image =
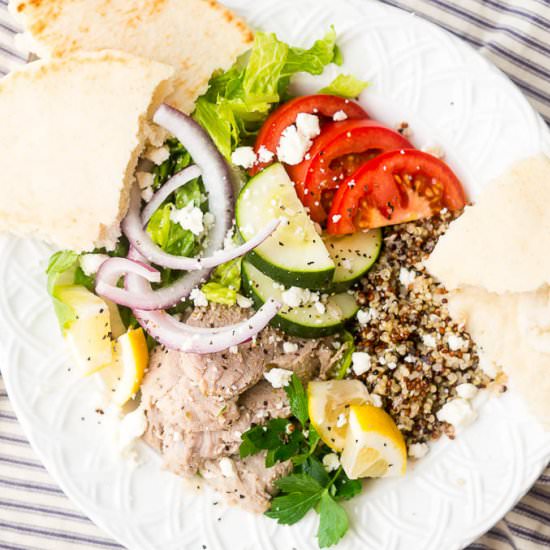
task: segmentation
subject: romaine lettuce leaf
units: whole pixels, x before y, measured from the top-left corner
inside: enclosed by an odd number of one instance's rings
[[[237,295],[241,286],[241,268],[242,258],[237,258],[217,267],[213,272],[208,283],[204,284],[201,289],[205,295],[208,301],[218,303],[225,305],[236,305]]]
[[[62,332],[64,332],[77,317],[72,307],[63,302],[59,297],[58,288],[74,284],[75,272],[78,266],[78,262],[79,254],[71,251],[60,251],[53,254],[50,258],[48,266],[46,270],[47,278],[47,289],[52,298],[55,312]]]
[[[207,92],[198,99],[193,116],[208,132],[223,155],[229,159],[233,149],[250,138],[259,128],[274,105],[286,98],[287,88],[293,75],[299,72],[306,72],[319,75],[330,62],[341,62],[341,57],[335,43],[336,37],[335,29],[331,27],[323,39],[318,40],[308,49],[290,47],[278,39],[274,33],[257,32],[251,51],[243,55],[227,72],[216,72],[210,80]]]
[[[195,256],[198,252],[199,242],[196,236],[190,231],[182,228],[180,224],[173,222],[170,218],[170,213],[174,207],[173,203],[167,203],[155,212],[148,223],[147,230],[153,241],[165,251],[170,254],[182,256]]]
[[[350,99],[358,97],[361,92],[368,86],[367,82],[358,79],[352,75],[340,74],[327,86],[321,89],[318,93],[322,93],[336,95]]]
[[[209,302],[212,302],[230,306],[235,305],[236,301],[237,293],[236,291],[217,282],[211,281],[203,285],[201,289]]]

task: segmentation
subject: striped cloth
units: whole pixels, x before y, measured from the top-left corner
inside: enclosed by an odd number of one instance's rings
[[[62,550],[94,548],[104,549],[121,548],[72,505],[36,458],[25,437],[12,410],[0,374],[0,549],[13,550]],[[387,4],[406,9],[430,20],[467,41],[498,66],[522,89],[534,107],[550,124],[550,0],[381,0]],[[550,467],[527,496],[493,529],[470,546],[468,550],[539,550],[550,547]],[[0,77],[25,60],[25,55],[19,52],[14,41],[16,26],[7,14],[7,0],[0,0]]]

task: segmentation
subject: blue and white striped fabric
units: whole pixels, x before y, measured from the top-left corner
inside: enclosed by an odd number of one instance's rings
[[[12,410],[0,374],[0,550],[63,550],[92,548],[101,549],[121,548],[72,505],[36,458],[25,437]],[[411,11],[432,21],[469,42],[505,72],[523,91],[543,117],[550,123],[550,0],[381,0],[388,4]],[[468,550],[539,550],[550,547],[550,467],[525,498],[493,529],[471,546]],[[18,29],[7,13],[7,0],[0,0],[0,78],[27,58],[16,45],[14,37]]]

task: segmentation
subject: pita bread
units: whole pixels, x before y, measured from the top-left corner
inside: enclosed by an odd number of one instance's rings
[[[92,51],[110,48],[124,51],[170,65],[175,69],[174,92],[166,101],[186,113],[193,111],[195,99],[205,91],[213,70],[229,68],[238,56],[250,46],[253,36],[247,26],[230,11],[213,0],[141,0],[135,3],[124,0],[11,0],[10,10],[21,22],[31,37],[35,52],[41,57],[62,57],[77,50]]]
[[[550,160],[544,154],[521,161],[505,174],[491,183],[483,190],[474,206],[467,207],[463,215],[453,222],[446,233],[440,240],[426,263],[427,270],[451,290],[462,286],[477,286],[496,293],[533,291],[545,284],[550,284],[550,217],[547,209],[550,202]]]
[[[149,116],[171,89],[168,83],[174,72],[171,67],[123,53],[106,50],[102,52],[79,53],[60,60],[35,61],[6,76],[0,83],[0,153],[2,157],[2,172],[0,180],[0,231],[37,236],[61,247],[78,251],[91,250],[97,247],[113,248],[120,233],[119,222],[127,208],[129,187],[133,181],[138,156],[143,149]]]
[[[478,288],[467,287],[449,294],[449,310],[454,319],[465,324],[468,331],[478,346],[480,357],[502,368],[508,376],[510,388],[521,396],[532,413],[539,419],[546,429],[550,431],[550,339],[550,292],[547,286],[537,292],[494,294]]]

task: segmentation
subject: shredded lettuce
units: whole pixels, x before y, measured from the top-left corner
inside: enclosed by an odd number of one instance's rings
[[[216,282],[211,281],[203,285],[201,289],[208,301],[211,302],[229,306],[236,305],[237,291]]]
[[[207,199],[200,179],[194,179],[178,189],[153,215],[148,223],[147,230],[154,242],[168,253],[183,256],[193,256],[197,254],[200,248],[200,239],[190,231],[182,228],[180,224],[174,222],[169,218],[173,208],[181,209],[191,203],[206,210],[207,204]],[[170,152],[170,157],[160,165],[155,167],[154,174],[154,187],[159,188],[172,176],[192,163],[190,155],[177,139],[169,139],[166,143]]]
[[[235,305],[237,300],[237,295],[241,287],[241,268],[242,258],[237,258],[217,267],[214,271],[209,281],[200,288],[208,300],[208,301],[225,305]]]
[[[210,80],[207,92],[198,99],[193,116],[208,132],[223,155],[229,159],[234,148],[251,137],[259,128],[273,106],[287,98],[287,90],[291,77],[300,71],[316,75],[320,74],[329,63],[341,63],[341,55],[336,46],[336,32],[332,26],[324,37],[316,41],[310,49],[290,47],[278,39],[274,33],[257,32],[253,46],[250,52],[244,55],[226,72],[216,72]]]
[[[322,93],[336,95],[350,99],[358,97],[363,90],[368,86],[368,82],[360,80],[352,75],[340,74],[327,86],[321,89],[318,93]]]
[[[191,231],[182,228],[180,224],[173,222],[170,218],[170,213],[174,207],[174,203],[167,203],[155,212],[148,223],[147,230],[153,241],[164,250],[170,254],[181,256],[193,256],[197,254],[199,249],[200,244],[198,239]]]
[[[49,260],[49,264],[46,270],[47,277],[47,289],[52,298],[55,312],[62,332],[69,328],[70,324],[76,320],[76,315],[72,307],[62,301],[59,297],[59,289],[69,285],[74,284],[76,270],[78,266],[78,262],[79,254],[71,251],[60,251],[53,254]]]
[[[165,143],[169,150],[169,157],[160,165],[155,167],[154,172],[154,180],[153,185],[154,189],[158,189],[162,185],[173,175],[191,164],[191,158],[189,154],[178,140],[174,138],[170,138]]]

